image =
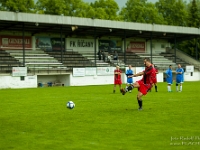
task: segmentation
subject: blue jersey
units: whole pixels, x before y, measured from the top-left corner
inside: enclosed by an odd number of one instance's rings
[[[183,68],[179,68],[175,71],[179,73],[181,72],[181,74],[176,74],[176,83],[183,83],[183,75],[184,71]]]
[[[127,83],[133,83],[133,78],[129,78],[127,77],[133,75],[133,70],[129,69],[126,71],[127,79]]]
[[[173,78],[172,71],[169,67],[168,71],[167,69],[166,72],[165,72],[167,76],[166,81],[168,84],[172,84],[173,82]]]

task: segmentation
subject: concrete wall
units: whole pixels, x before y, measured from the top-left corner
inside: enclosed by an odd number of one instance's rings
[[[21,81],[21,78],[20,77],[4,76],[0,76],[0,89],[17,88],[36,88],[37,86],[37,76],[26,76],[23,81],[22,79]]]
[[[78,86],[97,85],[104,85],[113,84],[114,82],[114,75],[103,75],[99,76],[95,75],[94,76],[74,77],[71,72],[71,74],[59,75],[40,75],[30,76],[26,76],[24,80],[20,80],[20,77],[4,76],[0,76],[0,89],[17,88],[36,88],[38,87],[38,83],[46,83],[51,81],[51,82],[55,81],[60,82],[64,84],[64,86]],[[191,76],[191,73],[184,73],[184,81],[200,81],[200,72],[194,72]],[[159,82],[163,82],[164,80],[164,74],[163,72],[159,72],[161,73],[157,74],[157,81]],[[127,79],[125,74],[122,74],[122,79],[123,83],[126,83],[126,79]],[[139,76],[141,77],[134,77],[134,82],[141,79],[143,77]],[[174,80],[175,78],[175,73],[174,75]]]

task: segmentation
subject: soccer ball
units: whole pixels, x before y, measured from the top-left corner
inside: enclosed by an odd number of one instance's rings
[[[67,108],[72,109],[76,106],[75,105],[73,101],[69,101],[68,103],[67,101]]]

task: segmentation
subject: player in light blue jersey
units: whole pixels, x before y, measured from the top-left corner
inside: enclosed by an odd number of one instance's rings
[[[130,68],[127,70],[126,69],[127,81],[126,87],[127,89],[129,85],[130,87],[133,83],[133,78],[132,77],[128,77],[128,76],[132,76],[134,73],[132,69],[132,66],[131,65],[127,66]],[[131,93],[131,89],[129,92]]]
[[[166,72],[167,78],[166,76],[166,81],[168,85],[167,87],[168,91],[169,92],[173,92],[171,90],[171,86],[173,82],[172,68],[172,67],[170,64],[169,67],[166,71],[165,74]]]
[[[178,64],[178,68],[176,70],[176,89],[178,93],[178,91],[181,92],[182,90],[183,76],[184,72],[183,67],[182,69],[180,64]],[[178,85],[180,85],[180,90],[178,86]]]

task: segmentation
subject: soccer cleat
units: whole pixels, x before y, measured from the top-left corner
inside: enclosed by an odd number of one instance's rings
[[[123,95],[125,95],[126,91],[124,89],[120,89],[120,90]]]
[[[141,111],[142,109],[142,107],[140,107],[139,106],[138,111]]]

